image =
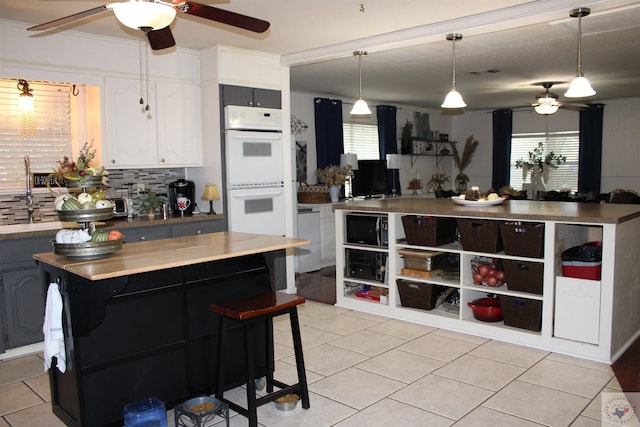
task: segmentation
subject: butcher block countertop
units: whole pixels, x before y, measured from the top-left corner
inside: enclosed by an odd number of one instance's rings
[[[104,258],[89,260],[70,259],[64,256],[47,253],[36,254],[32,257],[39,261],[91,280],[100,280],[146,272],[183,266],[273,251],[307,245],[310,241],[301,239],[236,232],[221,232],[124,244],[122,249]]]
[[[427,215],[511,219],[537,221],[553,221],[610,224],[616,224],[628,221],[640,216],[640,205],[626,204],[607,204],[576,202],[561,202],[518,200],[507,200],[499,205],[479,207],[459,205],[449,199],[436,199],[403,197],[393,198],[374,199],[333,204],[333,210],[344,210],[403,213]]]

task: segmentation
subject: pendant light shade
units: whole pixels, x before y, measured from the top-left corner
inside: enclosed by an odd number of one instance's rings
[[[354,51],[353,54],[354,56],[358,56],[359,64],[359,97],[352,109],[350,113],[351,117],[359,117],[364,118],[372,115],[372,113],[367,104],[362,98],[362,70],[361,63],[362,57],[367,55],[367,51]]]
[[[105,7],[112,10],[119,22],[128,27],[134,29],[150,28],[152,30],[158,30],[166,27],[172,23],[176,15],[176,9],[168,4],[158,3],[151,1],[137,0],[109,4]]]
[[[456,89],[455,78],[456,70],[455,42],[463,38],[462,34],[456,33],[451,33],[446,36],[446,39],[453,42],[452,69],[452,86],[450,92],[446,96],[444,101],[441,106],[442,108],[449,109],[457,109],[466,107],[467,105],[464,101],[460,93]]]
[[[565,97],[575,98],[588,97],[597,94],[588,81],[584,76],[581,63],[581,18],[590,14],[590,8],[577,8],[570,11],[570,16],[578,19],[578,34],[576,78],[571,83],[569,88],[565,93]]]

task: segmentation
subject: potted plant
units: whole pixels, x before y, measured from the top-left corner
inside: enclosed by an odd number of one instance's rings
[[[469,178],[464,172],[464,170],[471,162],[473,155],[480,141],[474,140],[473,135],[467,138],[461,157],[458,151],[456,142],[451,142],[452,156],[455,164],[458,169],[458,174],[455,178],[455,183],[456,191],[461,192],[466,191],[467,185]]]
[[[152,190],[147,190],[149,191],[140,192],[138,196],[138,200],[140,204],[139,213],[146,213],[150,219],[154,218],[156,209],[160,208],[161,204],[160,200],[157,196]]]
[[[531,183],[533,187],[534,195],[539,191],[545,191],[544,183],[548,181],[549,171],[566,162],[566,156],[556,154],[552,151],[545,154],[543,142],[539,142],[536,148],[529,152],[527,161],[522,158],[517,160],[515,164],[516,168],[522,168],[523,172],[523,181],[525,181],[529,171],[531,171]]]

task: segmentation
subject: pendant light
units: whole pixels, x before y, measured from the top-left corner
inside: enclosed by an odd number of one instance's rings
[[[158,30],[166,27],[173,22],[176,15],[176,10],[171,4],[152,1],[142,0],[132,0],[123,2],[106,4],[106,9],[111,9],[120,23],[132,29],[141,29],[146,28],[152,30]]]
[[[456,109],[463,108],[467,106],[459,92],[456,90],[455,79],[455,67],[456,63],[455,46],[455,42],[463,38],[462,34],[456,33],[451,33],[446,36],[446,39],[453,42],[452,74],[452,86],[451,91],[447,94],[445,99],[441,106],[442,108],[449,109]]]
[[[350,113],[351,117],[359,117],[364,118],[372,115],[372,113],[367,104],[362,98],[362,76],[361,61],[362,57],[367,55],[367,51],[354,51],[353,54],[354,56],[358,56],[359,60],[359,97],[352,109]]]
[[[590,14],[590,8],[577,8],[570,11],[570,16],[578,19],[578,33],[577,56],[577,61],[576,78],[571,83],[568,90],[564,93],[566,97],[575,98],[579,98],[592,96],[596,94],[595,90],[591,86],[588,80],[583,76],[581,61],[581,18]]]

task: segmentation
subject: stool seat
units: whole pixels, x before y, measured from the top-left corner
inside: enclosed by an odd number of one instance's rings
[[[245,320],[254,317],[282,312],[294,306],[305,303],[305,298],[296,295],[273,291],[264,293],[254,296],[210,305],[210,311],[237,320]]]
[[[220,319],[218,326],[218,348],[216,374],[217,378],[215,394],[218,399],[227,403],[231,409],[247,417],[249,422],[249,427],[257,427],[257,407],[273,401],[290,393],[297,393],[300,397],[303,409],[308,409],[310,405],[297,310],[297,306],[306,302],[303,297],[276,291],[270,291],[258,295],[209,305],[209,310],[219,315]],[[224,398],[224,375],[223,362],[227,329],[225,325],[230,322],[241,324],[244,344],[244,355],[246,371],[246,379],[247,409]],[[275,368],[273,341],[273,317],[288,314],[290,319],[298,379],[298,383],[289,385],[275,379],[273,375]],[[264,330],[267,348],[266,353],[266,387],[267,395],[257,398],[255,388],[256,373],[254,351],[255,344],[251,334]],[[274,386],[280,389],[274,392]]]

